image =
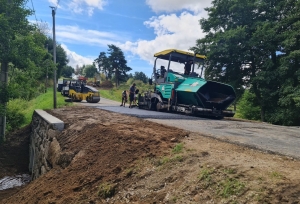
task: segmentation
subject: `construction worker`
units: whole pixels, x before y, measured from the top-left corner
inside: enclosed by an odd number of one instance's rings
[[[132,104],[134,100],[134,96],[136,87],[136,85],[137,84],[133,83],[129,90],[129,108],[132,108]]]

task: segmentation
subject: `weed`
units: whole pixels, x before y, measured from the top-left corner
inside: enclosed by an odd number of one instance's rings
[[[182,162],[183,160],[183,156],[181,155],[176,155],[176,156],[171,158],[170,160],[173,162]]]
[[[273,179],[281,179],[284,177],[278,172],[274,171],[270,173],[270,177]]]
[[[173,148],[172,153],[173,153],[177,154],[182,152],[183,150],[183,144],[181,143],[177,143],[179,144],[175,144],[177,145]]]
[[[207,180],[205,181],[211,180],[211,174],[213,173],[213,169],[207,168],[203,168],[201,171],[199,176],[197,177],[201,180]]]
[[[211,168],[203,168],[200,172],[200,173],[198,177],[199,180],[203,181],[203,184],[205,188],[206,188],[212,184],[212,175],[214,172],[215,171]]]
[[[108,184],[110,183],[101,183],[103,184],[99,185],[98,196],[102,198],[107,198],[111,197],[115,194],[116,186],[114,185]]]
[[[229,174],[235,174],[236,172],[236,170],[231,168],[225,168],[224,171],[224,173]]]
[[[155,165],[159,166],[163,165],[167,163],[176,162],[181,162],[185,159],[182,158],[184,157],[180,155],[177,155],[173,157],[164,157],[156,162]]]
[[[233,195],[238,195],[242,193],[245,187],[245,184],[241,182],[238,179],[228,178],[227,179],[219,184],[219,188],[218,193],[219,195],[225,198],[227,198]]]

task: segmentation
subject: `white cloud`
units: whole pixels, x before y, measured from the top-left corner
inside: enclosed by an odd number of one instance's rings
[[[195,46],[197,38],[198,39],[205,37],[200,28],[199,21],[205,15],[200,13],[196,15],[187,12],[183,12],[178,16],[174,14],[165,15],[161,15],[157,17],[153,17],[144,23],[144,24],[150,28],[153,28],[156,35],[155,39],[151,40],[139,40],[136,42],[132,42],[128,41],[119,47],[127,51],[130,51],[145,60],[152,64],[154,59],[153,57],[154,53],[167,49],[174,49],[187,50],[191,47]],[[177,67],[173,70],[181,71],[182,68]]]
[[[90,16],[92,16],[95,8],[96,9],[103,10],[103,7],[107,4],[106,0],[69,0],[65,1],[59,3],[62,4],[63,4],[64,9],[69,10],[70,10],[75,13],[81,13],[79,14],[85,13],[89,15]],[[55,6],[57,5],[57,0],[48,0],[48,2]]]
[[[95,58],[89,57],[91,58],[85,57],[84,57],[68,49],[68,48],[65,44],[61,44],[61,46],[65,51],[67,55],[67,57],[69,60],[69,61],[68,65],[74,67],[72,68],[76,68],[77,65],[80,66],[91,64],[92,64]]]
[[[104,47],[107,47],[108,44],[115,44],[119,41],[123,42],[126,40],[121,37],[125,35],[119,35],[114,33],[106,32],[102,32],[95,30],[85,30],[76,26],[60,26],[60,25],[56,27],[56,34],[58,41],[71,43],[76,44],[80,44]]]
[[[183,0],[146,0],[147,5],[155,12],[167,12],[180,11],[184,9],[191,11],[195,13],[199,13],[199,12],[203,11],[203,9],[210,6],[212,0]]]
[[[106,1],[102,0],[72,0],[68,3],[69,9],[76,13],[83,13],[81,12],[86,11],[89,16],[92,16],[95,8],[102,10],[104,5],[106,4]]]
[[[57,4],[57,0],[48,0],[48,1],[52,6],[56,6]]]

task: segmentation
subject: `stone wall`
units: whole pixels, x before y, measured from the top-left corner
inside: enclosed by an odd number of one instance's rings
[[[32,117],[32,132],[30,138],[30,157],[29,170],[32,175],[32,181],[50,170],[55,164],[57,162],[58,156],[60,153],[60,146],[56,138],[56,137],[64,128],[64,122],[42,110],[35,110]]]

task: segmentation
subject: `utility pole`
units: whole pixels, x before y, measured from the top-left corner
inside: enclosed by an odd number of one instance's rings
[[[54,65],[54,69],[53,76],[54,74],[53,81],[54,79],[53,84],[53,101],[54,109],[58,108],[57,107],[56,98],[57,100],[56,93],[56,83],[57,85],[56,78],[56,46],[55,29],[55,17],[56,7],[52,7],[50,6],[51,10],[52,8],[53,25],[53,55]]]
[[[48,84],[48,64],[47,62],[46,69],[46,73],[45,86],[45,94],[47,92]],[[47,47],[47,55],[49,50],[48,48],[48,44],[46,45]]]

